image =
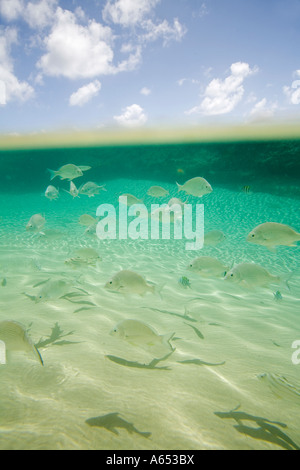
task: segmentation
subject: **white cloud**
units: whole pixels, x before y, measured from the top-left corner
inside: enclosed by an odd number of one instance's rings
[[[300,104],[300,79],[299,81],[300,75],[300,70],[296,70],[293,75],[298,79],[293,81],[291,87],[287,86],[284,87],[283,90],[287,97],[288,97],[290,104],[296,105]]]
[[[176,17],[173,21],[173,25],[166,20],[155,23],[149,17],[157,4],[161,1],[159,0],[108,0],[102,12],[104,20],[119,24],[125,27],[130,27],[135,26],[140,28],[138,40],[142,42],[154,41],[162,37],[165,46],[171,40],[180,41],[186,32],[186,28],[181,24]]]
[[[183,78],[177,81],[178,86],[183,86],[185,82],[188,82],[194,85],[200,83],[200,81],[196,79]]]
[[[102,25],[94,20],[90,20],[86,26],[79,24],[78,19],[75,14],[68,10],[64,10],[59,7],[56,11],[54,23],[50,33],[44,40],[44,44],[47,51],[38,62],[37,66],[44,75],[59,77],[60,76],[71,79],[92,78],[102,75],[114,74],[135,69],[141,60],[141,46],[131,46],[131,52],[128,57],[118,64],[114,66],[113,61],[114,57],[113,44],[114,37],[111,28]]]
[[[149,96],[151,94],[151,90],[149,88],[145,87],[143,87],[140,91],[141,94],[145,96]]]
[[[31,28],[36,29],[34,28],[40,29],[44,28],[52,24],[56,7],[58,3],[58,0],[40,0],[38,1],[28,2],[25,9],[24,14],[24,18]]]
[[[207,6],[205,2],[203,2],[198,10],[193,12],[192,16],[194,17],[192,18],[201,18],[209,14],[209,12]]]
[[[225,80],[218,79],[214,79],[210,82],[205,91],[204,98],[199,106],[197,106],[186,112],[186,114],[201,113],[205,115],[218,115],[230,113],[238,104],[242,99],[244,95],[244,89],[243,84],[245,79],[250,75],[256,72],[258,68],[251,69],[248,63],[237,62],[231,65],[231,73]]]
[[[4,18],[8,21],[16,20],[20,18],[24,19],[29,25],[32,29],[41,29],[52,24],[55,11],[58,4],[58,0],[35,0],[31,1],[17,0],[0,0],[0,12]]]
[[[44,40],[47,52],[38,63],[38,67],[42,70],[45,75],[54,76],[63,76],[70,79],[85,78],[90,78],[113,72],[112,61],[114,56],[111,43],[112,41],[112,33],[109,27],[105,27],[93,20],[89,22],[87,26],[83,26],[77,23],[77,18],[72,12],[58,8],[56,12],[56,20],[49,35]]]
[[[3,31],[0,31],[0,72],[1,94],[1,105],[6,105],[10,101],[14,99],[25,101],[34,95],[34,89],[25,81],[19,81],[17,77],[14,74],[13,62],[10,55],[11,46],[17,42],[17,31],[13,28],[7,28]]]
[[[113,69],[112,68],[112,73],[115,73],[134,70],[141,61],[142,55],[142,49],[140,45],[133,47],[132,50],[133,51],[129,56],[129,57],[121,62]]]
[[[181,24],[177,18],[175,18],[172,25],[166,20],[158,24],[153,23],[153,21],[149,19],[142,22],[141,26],[146,31],[141,36],[141,40],[146,42],[155,41],[160,38],[163,38],[164,45],[168,44],[172,40],[179,41],[183,38],[187,31],[185,27]]]
[[[125,127],[133,128],[135,127],[139,127],[143,125],[147,122],[147,117],[142,107],[136,104],[133,104],[133,105],[126,107],[122,114],[119,116],[114,116],[114,119],[121,125]]]
[[[116,24],[120,24],[124,26],[130,26],[135,25],[141,22],[155,7],[161,0],[108,0],[103,10],[103,19],[106,21],[110,21]]]
[[[90,100],[98,95],[101,88],[101,83],[97,80],[94,81],[80,88],[74,93],[70,96],[69,102],[70,106],[82,106],[89,102]]]
[[[272,118],[273,117],[278,106],[277,103],[273,103],[269,104],[268,103],[266,98],[263,98],[262,100],[256,103],[250,112],[250,121],[264,121]]]
[[[16,19],[22,14],[24,6],[23,1],[24,0],[0,0],[0,14],[8,21],[12,21]]]

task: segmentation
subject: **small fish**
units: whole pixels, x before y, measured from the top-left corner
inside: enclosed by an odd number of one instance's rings
[[[85,421],[89,426],[93,427],[97,427],[104,428],[114,434],[119,435],[117,428],[125,429],[129,434],[137,434],[145,438],[149,438],[152,434],[149,432],[141,432],[131,423],[122,418],[119,413],[110,413],[110,414],[88,419]]]
[[[34,345],[28,335],[24,326],[17,322],[11,321],[2,321],[0,324],[0,340],[5,344],[5,350],[6,354],[10,354],[10,352],[15,351],[23,351],[28,353],[32,353],[37,360],[43,365],[43,361],[41,356],[38,350]]]
[[[134,196],[130,194],[124,194],[119,197],[119,202],[122,204],[126,197],[127,198],[126,201],[127,206],[130,207],[134,205],[143,204],[143,200],[139,199]]]
[[[283,300],[283,297],[280,291],[278,291],[272,295],[274,295],[274,300],[279,302]]]
[[[165,204],[152,211],[150,216],[153,220],[157,220],[161,223],[167,224],[171,223],[174,224],[178,224],[182,223],[183,216],[183,212],[181,206],[175,204],[171,206],[167,205],[169,204]]]
[[[169,191],[160,186],[153,186],[147,191],[147,195],[148,195],[155,198],[166,197],[168,194],[169,196]]]
[[[177,206],[177,205],[181,207],[182,210],[183,208],[186,203],[181,200],[182,199],[176,198],[171,198],[168,203],[168,206],[172,208],[172,206]]]
[[[186,194],[191,195],[195,197],[202,197],[207,194],[210,194],[213,190],[211,186],[204,178],[200,177],[196,177],[188,181],[183,185],[179,185],[177,182],[178,191],[184,191]]]
[[[48,186],[45,192],[45,197],[52,201],[53,200],[57,200],[59,197],[59,190],[53,186],[51,185],[49,186]]]
[[[83,172],[81,168],[77,166],[72,164],[62,166],[58,171],[49,170],[51,177],[51,181],[57,177],[60,177],[61,181],[66,179],[70,181],[79,177],[83,177]]]
[[[6,278],[3,278],[1,284],[2,287],[6,287],[7,283],[7,282]]]
[[[186,277],[184,276],[180,278],[178,282],[185,288],[189,287],[190,288],[191,288],[191,284],[189,279]]]
[[[178,168],[176,171],[178,175],[184,175],[185,174],[185,170],[181,168]]]
[[[185,322],[184,322],[186,325],[193,329],[197,336],[202,340],[204,340],[205,339],[203,335],[197,327],[196,329],[196,327]]]
[[[286,398],[290,397],[295,398],[300,398],[300,388],[292,384],[284,377],[277,374],[265,373],[258,376],[259,379],[267,383],[270,387],[274,394],[281,398]]]
[[[36,303],[48,301],[57,300],[61,298],[67,294],[70,290],[70,286],[66,281],[62,280],[48,280],[44,285],[35,298]]]
[[[263,246],[274,252],[277,246],[282,246],[295,247],[297,246],[296,242],[300,241],[300,233],[297,232],[292,228],[287,225],[279,224],[280,223],[267,222],[256,227],[247,237],[247,242]]]
[[[95,225],[92,225],[88,227],[87,228],[84,232],[84,236],[85,235],[92,237],[97,237],[97,231],[96,233],[97,228],[97,224],[93,224]]]
[[[64,262],[67,264],[69,264],[75,267],[78,266],[87,265],[91,265],[96,266],[96,262],[101,261],[101,258],[97,252],[91,248],[82,248],[76,251],[75,252],[75,257],[69,259]]]
[[[133,293],[138,295],[143,296],[148,292],[155,293],[155,285],[149,285],[142,276],[132,271],[126,270],[122,270],[114,276],[110,281],[106,283],[105,287],[107,290],[114,291],[122,293]]]
[[[216,230],[212,230],[214,231],[207,232],[204,237],[204,245],[207,246],[216,246],[223,242],[226,238],[226,236],[222,231]]]
[[[77,250],[76,249],[75,254],[77,259],[81,259],[86,261],[93,260],[101,260],[101,259],[97,251],[91,248],[81,248]]]
[[[153,328],[144,323],[137,320],[125,320],[117,324],[113,329],[110,334],[121,339],[122,339],[135,346],[146,346],[150,348],[157,345],[163,345],[168,349],[174,351],[174,350],[170,343],[171,339],[173,338],[175,333],[168,335],[158,335]]]
[[[79,194],[87,196],[90,198],[100,194],[100,191],[107,191],[105,188],[105,186],[100,186],[93,182],[87,182],[79,188]]]
[[[39,234],[39,238],[43,240],[57,240],[63,237],[63,233],[59,231],[55,230],[45,230]]]
[[[249,194],[251,191],[251,187],[249,185],[245,185],[244,187],[243,185],[242,192],[244,192],[245,194]]]
[[[87,214],[82,214],[84,215],[80,216],[79,221],[78,221],[80,225],[82,225],[88,227],[95,225],[97,223],[97,219]]]
[[[238,265],[228,272],[225,278],[226,281],[234,282],[248,288],[259,287],[268,287],[273,284],[280,284],[281,280],[279,276],[275,276],[271,274],[264,268],[254,263],[243,263]]]
[[[46,222],[45,218],[40,214],[34,214],[30,219],[26,227],[26,230],[30,232],[37,233],[41,232],[41,231],[44,227]]]
[[[224,277],[227,273],[230,268],[222,263],[222,262],[215,258],[203,256],[192,261],[188,267],[188,269],[204,277]]]
[[[79,191],[75,184],[71,181],[70,182],[70,191],[64,190],[66,192],[72,196],[74,198],[78,197],[79,199]]]

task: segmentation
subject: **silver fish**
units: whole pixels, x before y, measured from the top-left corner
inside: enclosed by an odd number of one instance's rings
[[[12,321],[4,321],[0,323],[0,340],[2,343],[2,362],[6,363],[6,359],[3,354],[3,343],[5,346],[5,354],[8,354],[12,351],[23,351],[28,353],[32,353],[37,360],[43,365],[43,361],[41,356],[39,352],[29,337],[27,333],[25,328],[19,323]]]

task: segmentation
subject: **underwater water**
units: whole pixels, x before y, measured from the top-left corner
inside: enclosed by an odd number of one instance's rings
[[[282,141],[114,146],[86,148],[0,150],[0,338],[5,344],[7,356],[0,367],[0,449],[52,449],[159,450],[234,449],[299,450],[300,363],[294,343],[300,340],[299,304],[300,296],[300,246],[278,246],[273,250],[246,241],[247,236],[256,227],[267,222],[285,224],[300,232],[300,140]],[[189,204],[205,204],[204,233],[219,230],[226,236],[217,243],[208,241],[200,251],[187,251],[186,240],[132,240],[99,240],[92,223],[79,223],[80,216],[87,214],[95,219],[97,208],[102,204],[117,205],[121,194],[133,194],[149,209],[151,204],[166,203],[174,196]],[[51,183],[48,169],[57,170],[67,164],[91,168],[73,181],[77,188],[90,180],[106,188],[93,198],[82,194],[74,198],[69,194],[70,182],[56,177]],[[257,278],[230,282],[226,273],[243,263],[253,263],[266,269],[271,277],[266,283]],[[130,282],[124,290],[120,283],[112,291],[107,285],[121,269],[139,273],[147,283],[142,296]],[[214,190],[200,198],[178,191],[176,183],[182,184],[193,177],[204,177]],[[224,273],[199,272],[188,268],[197,257],[211,257],[225,265]],[[127,319],[145,323],[155,334],[149,336],[137,326],[123,335],[113,334]],[[21,338],[12,324],[8,341],[3,330],[3,322],[17,322],[25,329]],[[149,187],[160,185],[170,193],[160,199],[147,195]],[[35,230],[25,230],[34,214],[41,214],[46,223]],[[44,196],[49,184],[59,188],[59,198],[53,201]]]

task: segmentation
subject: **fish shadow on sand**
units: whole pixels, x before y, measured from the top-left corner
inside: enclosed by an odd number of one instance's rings
[[[129,361],[125,359],[116,356],[110,355],[106,355],[105,357],[109,359],[111,361],[117,364],[128,367],[133,368],[143,369],[158,370],[171,370],[171,368],[167,366],[161,367],[157,367],[157,364],[168,359],[173,353],[175,351],[172,351],[172,352],[163,357],[158,359],[154,359],[148,364],[144,364],[134,361]]]
[[[133,424],[120,417],[119,413],[117,412],[105,415],[88,419],[85,421],[89,426],[93,427],[97,427],[104,428],[109,431],[117,435],[120,435],[116,428],[121,428],[126,429],[129,434],[133,434],[134,433],[139,435],[145,438],[149,438],[152,434],[149,432],[142,432],[137,429]]]
[[[239,407],[234,410],[229,412],[214,412],[215,415],[222,419],[232,419],[238,424],[233,426],[238,432],[246,435],[258,440],[262,440],[281,447],[287,450],[300,450],[299,446],[283,432],[280,428],[285,429],[288,427],[286,424],[278,422],[271,421],[267,419],[251,415],[241,411],[237,411]],[[254,423],[259,427],[254,427],[243,424],[243,421]]]
[[[140,308],[147,309],[153,311],[158,312],[169,315],[175,316],[184,320],[185,320],[196,323],[197,321],[197,320],[189,316],[188,315],[186,311],[184,314],[180,314],[175,312],[171,312],[166,310],[164,310],[148,307],[142,307]]]
[[[221,366],[226,364],[226,362],[225,361],[220,363],[210,363],[200,360],[202,359],[198,359],[194,358],[196,359],[192,359],[181,361],[177,361],[178,363],[183,364],[192,364],[200,366]]]
[[[75,342],[63,340],[62,339],[66,337],[70,336],[75,332],[73,331],[66,333],[64,333],[63,329],[62,331],[58,323],[55,323],[55,324],[51,331],[51,334],[47,337],[44,340],[43,336],[35,346],[37,348],[45,348],[50,345],[61,346],[72,344],[79,344],[79,342]]]

